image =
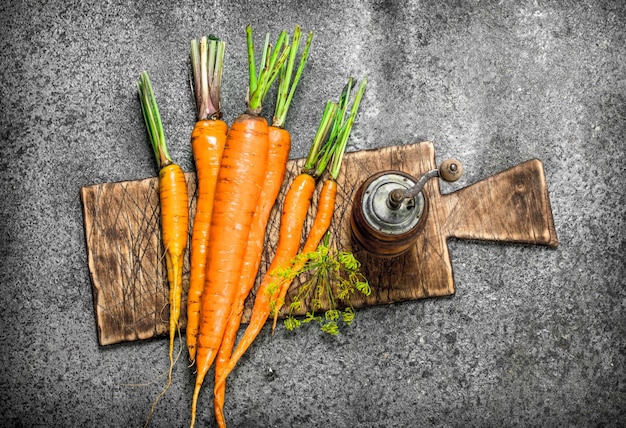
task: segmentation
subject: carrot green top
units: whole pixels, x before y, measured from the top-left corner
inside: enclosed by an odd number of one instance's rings
[[[287,113],[297,85],[301,76],[309,55],[309,51],[313,36],[313,31],[309,34],[292,84],[291,79],[295,62],[299,47],[301,36],[301,29],[297,25],[294,31],[293,40],[290,48],[289,59],[282,66],[280,73],[274,116],[272,126],[283,128],[286,119]]]
[[[346,122],[341,121],[337,134],[337,141],[333,151],[333,156],[330,165],[330,175],[333,180],[336,180],[339,174],[344,154],[347,146],[347,142],[351,132],[354,122],[356,118],[365,89],[367,79],[363,77],[354,99],[350,113]],[[346,104],[343,107],[345,113]],[[351,91],[348,88],[348,93]]]
[[[151,83],[147,71],[143,71],[140,76],[140,80],[137,84],[138,86],[143,115],[149,137],[156,159],[158,168],[160,169],[172,163],[172,160],[168,152],[166,141],[158,108]]]
[[[246,32],[249,72],[249,81],[247,101],[248,113],[256,115],[260,114],[263,102],[272,84],[277,77],[282,67],[288,56],[290,50],[287,39],[287,34],[283,29],[279,36],[274,50],[269,43],[269,33],[266,35],[260,63],[260,68],[257,75],[252,29],[249,24],[246,28]]]
[[[326,142],[331,126],[334,122],[338,109],[338,104],[332,101],[327,101],[324,111],[307,157],[304,165],[302,171],[315,177],[316,166],[320,157],[320,154],[323,153],[324,143]]]
[[[363,78],[354,100],[347,119],[348,103],[350,94],[354,86],[354,80],[351,76],[348,82],[344,87],[337,103],[328,101],[320,125],[316,134],[310,151],[304,165],[303,170],[318,178],[322,175],[329,165],[331,179],[336,180],[340,170],[348,139],[358,111],[364,93],[367,80]]]
[[[218,119],[222,116],[220,108],[220,94],[225,46],[225,42],[214,36],[203,36],[199,42],[193,38],[190,43],[190,52],[193,75],[194,90],[196,102],[197,120]]]

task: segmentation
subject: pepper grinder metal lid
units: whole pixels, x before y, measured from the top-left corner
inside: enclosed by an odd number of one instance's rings
[[[351,215],[351,226],[354,238],[366,250],[375,255],[383,257],[392,257],[400,255],[409,250],[424,227],[428,213],[428,200],[422,190],[428,180],[435,177],[440,177],[447,181],[456,181],[462,175],[462,166],[458,160],[450,159],[443,162],[439,168],[427,172],[417,179],[402,171],[383,171],[370,176],[360,187],[356,192]]]

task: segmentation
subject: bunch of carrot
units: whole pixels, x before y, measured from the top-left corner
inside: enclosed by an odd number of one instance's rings
[[[316,214],[303,251],[314,251],[327,230],[333,217],[337,187],[336,181],[351,130],[365,89],[366,79],[362,80],[347,120],[345,114],[349,95],[353,86],[353,79],[351,78],[344,89],[338,103],[331,102],[327,103],[302,172],[292,181],[284,199],[280,223],[278,242],[272,261],[257,290],[249,323],[226,365],[216,375],[215,391],[221,388],[230,373],[261,331],[272,311],[277,314],[291,281],[281,280],[275,272],[289,267],[300,248],[303,229],[317,182],[324,173],[329,162],[333,159],[330,175],[325,182],[320,194]],[[216,413],[223,411],[216,408]]]
[[[191,238],[186,340],[189,356],[196,373],[191,412],[191,427],[195,424],[198,401],[205,377],[215,362],[214,409],[218,426],[226,426],[223,412],[226,378],[258,335],[270,315],[274,314],[274,324],[291,283],[274,274],[277,270],[286,268],[299,251],[306,217],[317,185],[328,168],[328,176],[321,190],[316,215],[302,252],[315,249],[326,232],[333,216],[337,189],[336,181],[348,140],[367,81],[362,80],[349,113],[347,106],[354,83],[351,77],[338,101],[327,103],[302,172],[291,183],[283,202],[278,245],[270,266],[257,291],[250,321],[240,341],[235,345],[245,303],[255,283],[264,247],[267,222],[284,181],[292,139],[285,127],[287,113],[307,60],[313,34],[309,33],[299,62],[298,57],[302,36],[300,28],[296,26],[292,39],[283,30],[272,47],[266,34],[258,69],[256,63],[252,27],[246,26],[246,34],[249,74],[246,110],[236,118],[229,128],[221,118],[220,95],[225,46],[224,42],[212,36],[190,41],[190,50],[197,119],[190,137],[197,174],[197,200]],[[143,73],[139,86],[144,116],[160,170],[160,189],[163,237],[170,287],[170,364],[168,382],[160,397],[171,384],[174,361],[173,347],[180,313],[182,285],[182,266],[188,235],[188,200],[184,175],[168,154],[158,111],[148,76]],[[265,99],[274,80],[278,80],[275,110],[271,126],[261,114]]]
[[[269,142],[267,168],[258,204],[254,213],[246,249],[244,255],[238,290],[228,321],[227,327],[216,360],[216,379],[221,375],[230,358],[241,322],[245,302],[255,282],[264,247],[265,235],[267,223],[283,183],[291,146],[291,136],[288,130],[284,128],[288,110],[296,88],[306,63],[313,35],[312,31],[308,35],[302,55],[292,81],[292,77],[301,39],[301,29],[296,26],[289,50],[289,56],[281,68],[274,115],[272,123],[269,127]],[[225,426],[223,410],[225,391],[225,382],[214,387],[214,408],[218,426]]]
[[[195,423],[197,404],[203,382],[212,364],[216,361],[216,376],[229,358],[240,323],[244,302],[253,285],[261,258],[267,222],[283,181],[290,148],[290,135],[284,128],[285,117],[308,55],[312,34],[308,37],[304,53],[291,83],[302,31],[297,26],[291,45],[286,32],[282,30],[273,48],[266,36],[259,68],[257,68],[252,30],[248,25],[246,33],[248,51],[249,79],[246,111],[236,118],[227,133],[217,172],[208,232],[205,273],[199,307],[195,306],[188,310],[198,320],[198,329],[191,341],[197,345],[190,348],[190,357],[195,360],[196,379],[192,401],[191,426]],[[280,81],[275,115],[271,127],[261,114],[263,102],[272,84],[278,77]],[[224,387],[215,390],[216,417],[220,426],[225,424],[221,410],[224,399]],[[196,162],[198,173],[202,165]],[[187,336],[194,335],[193,329]]]

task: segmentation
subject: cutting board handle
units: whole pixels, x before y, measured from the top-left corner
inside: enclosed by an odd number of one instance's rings
[[[464,239],[487,240],[524,243],[556,247],[558,242],[548,195],[543,163],[536,158],[515,166],[455,192],[443,196],[439,199],[441,219],[441,232],[444,236]]]

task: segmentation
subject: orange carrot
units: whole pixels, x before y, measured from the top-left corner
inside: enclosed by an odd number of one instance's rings
[[[220,90],[225,43],[214,37],[202,37],[199,43],[195,39],[191,41],[191,56],[196,102],[197,120],[191,135],[191,142],[196,168],[197,193],[195,214],[193,223],[190,254],[190,265],[189,286],[187,300],[187,315],[186,340],[189,358],[192,362],[195,358],[200,317],[201,295],[204,288],[208,242],[216,183],[228,127],[221,119],[220,100]]]
[[[192,402],[191,427],[195,423],[197,403],[203,381],[218,352],[237,290],[250,228],[266,172],[269,142],[267,121],[259,115],[262,109],[262,102],[266,94],[287,56],[288,46],[280,52],[286,36],[286,32],[281,32],[273,54],[267,41],[263,53],[263,67],[257,77],[255,68],[251,26],[246,28],[249,50],[250,77],[248,107],[247,111],[237,117],[228,132],[217,181],[210,229],[206,276],[201,302],[201,314],[196,353],[196,378]]]
[[[333,179],[327,179],[324,183],[318,199],[317,212],[312,226],[306,241],[301,251],[302,254],[307,254],[316,250],[319,243],[326,233],[331,223],[334,212],[337,189],[337,182]],[[273,317],[272,330],[276,329],[275,328],[279,312],[284,303],[284,299],[293,279],[280,279],[280,288],[276,295],[275,301],[272,306]],[[307,261],[304,257],[298,260],[292,269],[295,272],[301,271]]]
[[[223,368],[230,358],[241,322],[245,301],[254,285],[263,252],[266,227],[267,223],[284,180],[291,144],[291,135],[284,127],[287,112],[294,92],[307,59],[313,33],[309,33],[303,53],[290,90],[289,89],[293,67],[298,50],[301,34],[300,28],[297,26],[294,32],[293,41],[290,48],[289,60],[284,63],[280,74],[275,113],[272,124],[269,128],[269,144],[268,167],[257,207],[253,219],[244,256],[239,288],[216,360],[215,377],[219,377]],[[223,413],[223,408],[225,397],[225,383],[214,391],[214,406],[216,419],[219,427],[225,427],[225,419]]]
[[[144,71],[141,75],[138,85],[143,115],[159,169],[159,191],[161,214],[161,229],[167,269],[169,288],[169,368],[167,384],[155,400],[145,424],[147,424],[160,398],[172,384],[172,374],[174,363],[174,346],[175,336],[179,329],[179,323],[182,295],[182,279],[183,261],[188,239],[188,200],[186,180],[183,172],[179,165],[174,163],[169,155],[158,108],[148,73]]]
[[[293,257],[298,253],[302,231],[309,207],[311,199],[316,187],[316,178],[313,173],[322,145],[327,135],[337,110],[337,105],[329,101],[326,106],[307,159],[302,171],[292,182],[285,196],[280,221],[279,238],[276,250],[269,268],[257,290],[250,320],[244,333],[227,364],[223,368],[215,383],[215,389],[218,390],[225,382],[227,377],[234,368],[236,364],[256,338],[265,324],[271,312],[271,302],[275,297],[277,290],[275,286],[275,278],[271,273],[276,269],[282,268],[288,265]]]
[[[343,114],[336,116],[333,128],[335,132],[330,134],[331,148],[325,155],[332,156],[329,178],[325,182],[319,197],[316,215],[301,253],[305,254],[315,251],[328,229],[333,218],[337,191],[337,180],[350,133],[360,105],[367,80],[363,78],[354,100],[350,114],[347,121],[343,122]],[[293,280],[293,279],[285,279],[280,282],[280,287],[273,310],[274,316],[272,329],[275,328],[280,309],[284,303],[284,299]],[[292,270],[296,272],[300,271],[306,263],[306,258],[302,258]],[[340,109],[345,112],[347,97],[343,97]],[[348,95],[352,88],[352,79],[351,77],[345,91]],[[322,174],[318,167],[318,174]]]

